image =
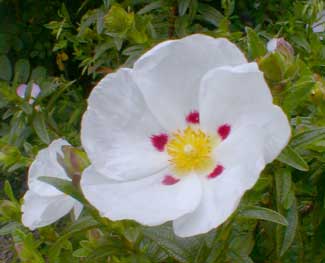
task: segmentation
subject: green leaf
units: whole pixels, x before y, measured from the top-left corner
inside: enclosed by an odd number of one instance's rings
[[[0,33],[0,54],[5,54],[9,52],[9,51],[12,47],[12,43],[10,35],[5,33]],[[0,67],[1,69],[3,68],[1,67]]]
[[[56,260],[63,246],[65,241],[66,241],[72,236],[80,232],[83,232],[90,229],[94,228],[98,226],[98,222],[93,219],[94,218],[88,217],[83,217],[85,218],[81,218],[77,221],[69,228],[67,232],[60,236],[60,238],[52,245],[51,246],[48,252],[49,262],[57,262],[54,260]]]
[[[0,57],[0,79],[8,81],[10,81],[12,77],[12,67],[10,62],[7,56],[3,55],[1,56]]]
[[[277,53],[271,52],[273,53],[269,53],[265,56],[259,60],[259,67],[263,72],[266,78],[276,82],[280,81],[284,78],[285,66],[283,59],[279,53]]]
[[[283,103],[283,107],[286,112],[291,112],[295,110],[303,101],[309,98],[310,94],[311,91],[314,85],[315,84],[311,81],[307,81],[305,82],[300,84],[293,87],[289,90],[287,95],[285,97]]]
[[[59,190],[60,191],[71,196],[77,200],[83,203],[84,203],[84,199],[82,195],[72,183],[71,181],[66,180],[55,177],[43,176],[44,177],[40,177],[39,180],[47,183],[53,186]]]
[[[75,250],[72,255],[75,257],[86,257],[90,254],[91,250],[88,248],[80,248],[76,250]]]
[[[189,6],[191,2],[191,0],[179,0],[178,3],[178,11],[180,16],[183,16],[186,12],[189,7]]]
[[[37,113],[33,119],[33,123],[32,123],[36,133],[41,140],[46,144],[48,144],[50,143],[50,139],[46,126],[44,116],[41,112]]]
[[[45,80],[47,76],[47,70],[46,68],[41,66],[37,66],[37,67],[33,69],[31,75],[30,80],[37,83],[38,84],[39,84]]]
[[[159,0],[159,1],[152,2],[148,4],[142,8],[137,12],[138,15],[142,15],[152,11],[154,10],[162,7],[162,1]]]
[[[288,226],[286,228],[284,235],[282,246],[280,252],[280,256],[283,256],[285,252],[289,249],[294,240],[297,231],[298,221],[298,213],[297,208],[296,201],[295,199],[291,207],[288,212],[286,217],[288,222]]]
[[[110,8],[110,10],[104,19],[104,23],[107,30],[110,33],[114,36],[120,36],[120,37],[124,36],[127,32],[132,27],[134,20],[134,15],[135,14],[126,12],[122,7],[116,4]]]
[[[6,180],[4,186],[4,191],[7,196],[12,202],[17,203],[18,203],[17,199],[15,197],[11,186],[8,180]]]
[[[318,141],[324,139],[325,139],[325,128],[314,128],[300,133],[292,137],[290,144],[293,147],[302,147]]]
[[[10,234],[17,229],[23,228],[22,227],[22,225],[17,222],[11,222],[5,225],[0,228],[0,236],[2,236]]]
[[[272,222],[283,225],[288,225],[288,223],[284,216],[273,210],[267,208],[255,206],[246,206],[240,213],[240,215],[246,218],[248,218],[264,220]]]
[[[277,160],[290,166],[301,171],[307,171],[309,170],[309,166],[308,165],[305,161],[293,148],[288,145],[281,153],[277,158]]]
[[[196,251],[200,248],[202,240],[197,237],[183,239],[176,236],[174,234],[171,226],[167,224],[157,227],[144,227],[143,232],[144,236],[150,239],[155,242],[159,246],[166,251],[165,252],[178,261],[184,263],[190,262],[196,255]]]
[[[224,12],[227,17],[231,16],[234,11],[235,5],[235,0],[222,0],[222,7],[224,10]]]
[[[254,263],[251,258],[247,255],[241,255],[235,252],[236,251],[231,251],[229,254],[230,259],[231,261],[229,262],[244,263]]]
[[[222,19],[224,19],[224,16],[218,10],[207,4],[201,3],[199,3],[198,8],[198,13],[202,16],[198,16],[201,20],[206,21],[217,27]]]
[[[15,70],[14,81],[12,81],[16,84],[26,83],[28,80],[30,72],[30,65],[28,60],[26,59],[19,59],[15,64]]]
[[[257,59],[255,58],[261,57],[265,55],[267,51],[265,45],[265,43],[261,40],[256,32],[252,29],[248,27],[246,27],[247,38],[248,50],[249,58],[252,60]]]
[[[277,200],[277,204],[281,204],[283,208],[285,203],[286,202],[291,189],[292,183],[291,177],[291,173],[289,169],[278,169],[275,173],[276,190]],[[278,210],[280,210],[280,206],[278,206]]]

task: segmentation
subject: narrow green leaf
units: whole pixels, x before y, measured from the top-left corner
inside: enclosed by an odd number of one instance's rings
[[[105,14],[103,10],[99,9],[97,12],[96,17],[96,29],[98,34],[101,34],[103,30],[104,26],[104,16]]]
[[[278,210],[283,207],[284,207],[284,203],[285,203],[290,192],[292,183],[291,178],[291,173],[289,169],[280,169],[275,172],[276,191],[277,199],[277,204],[281,204],[283,206],[278,206]]]
[[[277,160],[290,166],[301,171],[307,171],[309,170],[309,166],[308,165],[305,161],[293,148],[288,145],[281,153],[278,157]]]
[[[161,226],[155,227],[144,227],[143,232],[144,236],[155,242],[160,247],[166,251],[166,253],[175,259],[179,262],[187,263],[192,261],[192,259],[196,256],[196,252],[200,248],[202,240],[197,237],[193,237],[184,239],[176,237],[174,234],[171,226],[167,224]]]
[[[260,38],[256,32],[252,29],[248,27],[244,28],[246,29],[247,37],[248,51],[250,59],[253,60],[266,54],[266,49],[265,44]]]
[[[303,101],[309,98],[311,90],[312,90],[314,83],[311,81],[307,82],[306,82],[302,85],[297,86],[291,89],[285,97],[283,101],[283,107],[285,111],[290,112],[294,111]]]
[[[90,217],[86,217],[80,219],[71,226],[69,230],[58,239],[57,240],[50,248],[48,252],[49,262],[56,262],[56,260],[63,246],[65,241],[69,239],[72,236],[79,232],[86,231],[86,230],[94,228],[98,226],[98,222],[93,219]]]
[[[28,80],[30,72],[30,64],[28,60],[26,59],[19,59],[15,64],[15,69],[14,82],[15,84],[26,83]]]
[[[159,0],[159,1],[152,2],[146,5],[137,12],[137,14],[141,15],[145,14],[154,10],[162,7],[162,1]]]
[[[235,252],[236,251],[231,251],[229,254],[229,256],[231,260],[230,262],[243,263],[254,263],[251,258],[247,255],[241,255]]]
[[[16,222],[11,222],[5,225],[0,228],[0,236],[2,236],[10,234],[17,229],[23,228],[22,227],[22,225]]]
[[[197,17],[204,21],[208,22],[215,26],[218,26],[221,20],[225,18],[224,17],[221,12],[214,8],[210,5],[202,3],[199,3],[198,6],[198,13],[201,15]]]
[[[4,186],[4,191],[7,196],[12,202],[17,203],[18,203],[17,199],[15,197],[11,186],[8,180],[6,180]]]
[[[294,201],[292,205],[287,214],[287,217],[288,225],[286,228],[284,235],[282,246],[280,252],[280,256],[283,256],[285,252],[289,249],[294,240],[296,234],[298,223],[298,213],[297,208],[296,201],[294,198]]]
[[[222,5],[223,10],[224,8],[224,13],[227,17],[231,16],[234,10],[235,6],[235,0],[223,0],[221,1]]]
[[[255,206],[246,206],[243,211],[241,211],[240,215],[246,218],[248,218],[264,220],[276,223],[283,225],[287,225],[288,223],[284,216],[273,210],[267,208]]]
[[[293,147],[302,147],[320,140],[325,139],[325,128],[314,128],[316,129],[311,129],[298,134],[293,137],[292,138],[290,144]]]
[[[33,121],[33,126],[35,130],[35,131],[38,136],[45,144],[49,144],[50,143],[50,139],[46,126],[44,116],[42,113],[37,113],[34,118]]]
[[[186,12],[189,7],[189,6],[191,2],[191,0],[179,0],[178,3],[179,1],[178,6],[178,12],[180,16],[183,16]]]
[[[0,79],[8,81],[10,81],[12,77],[12,67],[10,62],[7,56],[3,55],[1,56],[0,57]]]
[[[49,184],[53,186],[59,190],[60,191],[71,196],[81,202],[84,203],[84,199],[82,195],[76,188],[72,183],[71,181],[66,180],[55,177],[43,176],[44,177],[40,177],[39,180]]]

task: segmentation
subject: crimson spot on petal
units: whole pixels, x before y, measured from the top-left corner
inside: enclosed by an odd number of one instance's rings
[[[162,183],[162,184],[167,185],[172,185],[177,183],[177,181],[178,183],[180,179],[174,178],[174,177],[170,175],[166,175],[163,180]]]
[[[216,178],[218,176],[223,172],[224,168],[222,165],[217,165],[212,172],[208,175],[208,179]]]
[[[218,131],[217,129],[219,135],[222,139],[223,140],[227,138],[231,130],[231,126],[227,124],[223,124],[225,125],[221,125],[218,129]]]
[[[152,144],[157,150],[162,152],[163,151],[164,151],[165,146],[168,141],[168,135],[163,133],[162,134],[156,135],[152,135],[150,139]]]
[[[198,111],[193,111],[189,113],[186,117],[186,119],[187,123],[198,124],[200,122],[199,113]]]

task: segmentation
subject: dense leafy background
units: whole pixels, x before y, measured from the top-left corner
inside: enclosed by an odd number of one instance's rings
[[[96,0],[72,1],[0,0],[0,167],[0,236],[0,261],[7,262],[57,263],[76,262],[114,262],[118,263],[137,262],[189,262],[193,263],[234,262],[325,262],[325,80],[325,32],[313,33],[313,24],[319,23],[320,15],[325,6],[321,0],[298,1],[288,0],[251,1],[247,0],[178,0],[147,1],[143,0],[124,1]],[[264,72],[275,100],[286,112],[291,122],[293,136],[288,146],[274,163],[267,166],[256,186],[245,195],[238,210],[225,224],[205,235],[181,240],[173,235],[169,224],[153,228],[142,227],[133,222],[111,222],[98,216],[90,206],[76,222],[69,216],[54,225],[31,232],[20,224],[20,199],[26,188],[26,171],[37,152],[55,138],[64,137],[74,145],[79,146],[80,119],[85,109],[88,94],[99,79],[121,66],[131,66],[138,57],[155,44],[167,39],[179,38],[197,32],[204,33],[216,37],[227,37],[238,45],[251,61],[256,60]],[[294,48],[294,55],[281,52],[267,53],[266,42],[272,37],[284,37]],[[17,96],[16,87],[25,82],[31,90],[32,83],[36,83],[41,87],[42,93],[33,104]],[[56,182],[52,182],[69,193],[71,186]]]

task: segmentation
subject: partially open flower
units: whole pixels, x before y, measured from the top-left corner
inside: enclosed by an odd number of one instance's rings
[[[41,91],[40,87],[35,83],[32,84],[32,85],[30,97],[29,102],[29,104],[33,104],[36,98],[37,98]],[[26,84],[22,84],[17,87],[16,92],[19,97],[24,98],[27,96],[29,96],[29,94],[26,94],[27,89],[28,85]]]
[[[39,180],[37,178],[44,176],[55,177],[67,180],[71,180],[57,160],[57,155],[62,153],[62,146],[69,145],[64,139],[59,139],[54,141],[46,148],[40,151],[36,157],[29,170],[28,181],[29,190],[25,193],[22,209],[23,214],[22,219],[23,224],[31,229],[31,230],[48,225],[56,221],[68,213],[73,209],[76,219],[80,214],[82,209],[82,205],[80,202],[58,190],[53,186]]]
[[[280,53],[288,59],[292,59],[294,55],[294,50],[290,43],[285,40],[285,39],[281,37],[282,38],[274,38],[270,40],[267,44],[267,50],[270,52],[274,52],[276,51]]]
[[[272,104],[272,96],[256,63],[248,63],[241,51],[232,43],[223,38],[217,39],[203,35],[193,35],[182,39],[163,42],[144,54],[135,64],[133,69],[120,69],[115,73],[107,75],[94,89],[88,101],[88,108],[82,120],[82,142],[92,164],[84,171],[81,181],[81,187],[87,199],[105,216],[113,220],[132,219],[146,225],[157,225],[173,219],[174,233],[183,237],[204,233],[221,224],[230,216],[237,207],[243,194],[254,185],[266,164],[273,161],[288,142],[290,135],[290,129],[287,118],[280,108]]]

